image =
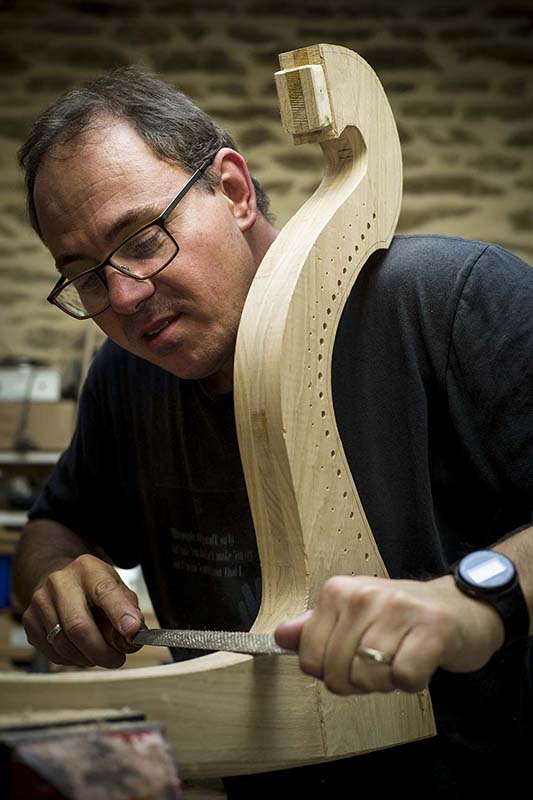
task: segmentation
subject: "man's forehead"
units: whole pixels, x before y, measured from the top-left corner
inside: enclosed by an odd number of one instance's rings
[[[100,163],[101,167],[122,163],[126,164],[134,158],[138,163],[158,160],[156,155],[129,123],[117,121],[113,122],[108,120],[98,125],[94,124],[88,129],[66,139],[57,141],[43,160],[37,175],[54,173],[58,170],[87,167],[96,168]]]
[[[142,206],[151,201],[160,206],[160,194],[169,182],[172,187],[187,179],[188,175],[177,163],[172,163],[156,154],[128,122],[121,121],[107,124],[106,128],[88,131],[76,139],[58,145],[43,162],[37,174],[34,189],[34,198],[37,209],[52,202],[63,206],[64,211],[86,201],[91,194],[107,204],[113,197],[126,196],[131,199],[131,206]]]
[[[97,128],[92,128],[75,139],[57,145],[37,174],[34,190],[34,198],[37,215],[45,243],[52,249],[60,267],[85,255],[78,245],[78,229],[87,231],[104,246],[115,241],[122,232],[128,233],[161,213],[168,195],[177,191],[187,175],[178,165],[159,158],[130,124],[124,121],[107,121]]]

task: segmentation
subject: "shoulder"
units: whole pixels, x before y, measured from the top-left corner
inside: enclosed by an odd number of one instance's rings
[[[490,291],[497,282],[498,275],[505,275],[507,280],[513,280],[513,274],[524,276],[526,280],[533,280],[533,272],[527,263],[509,251],[497,245],[473,239],[435,234],[396,235],[387,250],[380,250],[373,254],[365,266],[365,278],[370,290],[379,291],[381,298],[390,297],[396,303],[401,300],[440,305],[447,300],[452,306],[459,300],[467,284],[484,284]]]
[[[419,234],[417,235],[398,235],[394,237],[389,248],[377,252],[374,257],[379,266],[380,277],[393,283],[414,282],[435,283],[452,280],[465,271],[469,270],[473,265],[492,245],[477,240],[434,234]]]
[[[474,239],[436,234],[413,234],[411,235],[396,235],[388,249],[377,251],[373,257],[383,266],[383,272],[390,273],[391,277],[427,277],[427,278],[457,274],[464,270],[469,270],[480,261],[484,264],[511,264],[522,267],[529,265],[513,253],[498,245]]]

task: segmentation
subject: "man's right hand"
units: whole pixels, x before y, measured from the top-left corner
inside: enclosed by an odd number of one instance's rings
[[[71,666],[98,666],[110,668],[119,668],[125,662],[125,653],[137,650],[126,641],[137,632],[144,622],[136,594],[125,585],[113,567],[93,555],[84,554],[56,568],[41,579],[22,618],[29,642],[37,649],[45,654],[53,663]],[[59,624],[61,631],[47,642],[47,636]]]

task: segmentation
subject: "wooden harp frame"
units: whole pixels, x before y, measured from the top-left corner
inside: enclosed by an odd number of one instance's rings
[[[239,330],[235,363],[235,408],[240,449],[257,537],[263,576],[263,602],[253,631],[270,633],[281,620],[312,607],[325,580],[335,574],[387,575],[351,476],[335,421],[330,375],[335,334],[346,299],[370,253],[390,245],[399,216],[402,188],[402,170],[399,138],[390,106],[376,74],[359,55],[342,47],[320,44],[282,54],[276,80],[284,126],[295,142],[318,142],[324,154],[325,175],[318,189],[281,231],[260,265],[247,299]],[[322,683],[301,673],[297,658],[243,655],[219,652],[183,663],[113,672],[68,672],[51,676],[0,674],[0,704],[4,714],[55,711],[59,709],[139,709],[150,719],[164,722],[183,777],[247,774],[336,759],[433,735],[435,731],[429,691],[342,697],[331,694]]]

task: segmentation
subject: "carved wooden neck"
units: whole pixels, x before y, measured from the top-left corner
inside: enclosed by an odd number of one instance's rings
[[[324,581],[333,574],[386,574],[349,469],[336,423],[331,392],[331,367],[336,330],[346,301],[364,263],[372,252],[391,243],[400,211],[402,175],[401,154],[397,130],[387,98],[375,74],[358,55],[341,47],[319,45],[279,56],[283,70],[276,75],[284,125],[297,143],[315,141],[323,148],[325,175],[317,191],[285,226],[263,259],[247,299],[239,331],[235,367],[235,393],[237,428],[262,565],[263,603],[254,630],[270,629],[279,619],[303,611],[314,603]]]

